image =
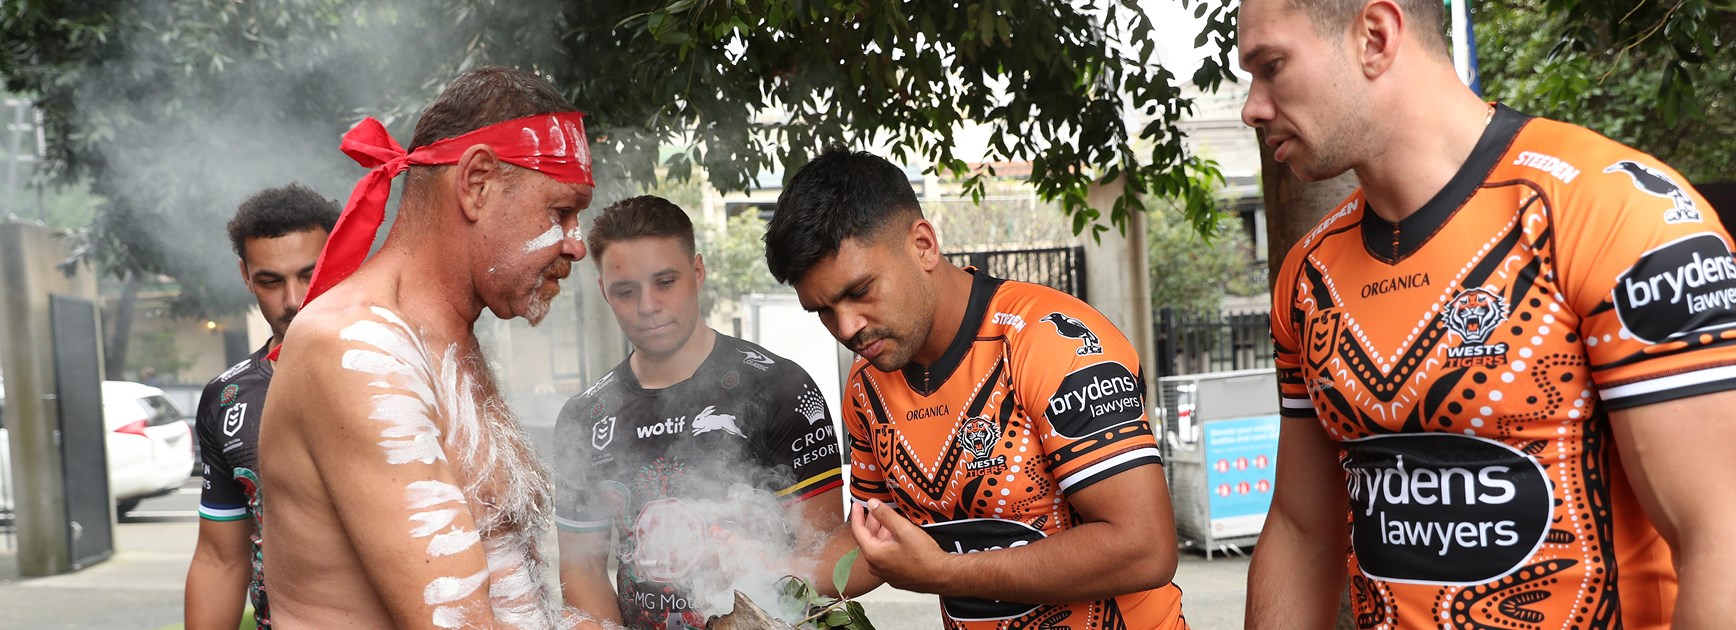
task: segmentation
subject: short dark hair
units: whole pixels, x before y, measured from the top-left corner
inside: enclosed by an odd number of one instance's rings
[[[651,237],[677,238],[690,257],[696,252],[694,228],[691,220],[679,206],[659,196],[645,195],[621,200],[603,209],[594,220],[586,239],[592,260],[599,266],[604,252],[611,243]]]
[[[1324,35],[1342,35],[1353,21],[1352,17],[1366,5],[1366,0],[1287,0],[1288,6],[1300,10],[1308,16],[1317,33]],[[1394,0],[1404,14],[1412,20],[1419,31],[1428,34],[1425,38],[1439,52],[1450,54],[1446,35],[1444,3],[1439,0]]]
[[[483,66],[464,72],[453,79],[418,119],[409,151],[449,138],[458,136],[493,124],[530,116],[578,110],[553,85],[538,75],[517,69],[495,66]]]
[[[309,230],[323,230],[330,233],[339,217],[341,210],[335,202],[298,183],[293,183],[285,186],[265,189],[250,196],[240,204],[235,214],[227,224],[227,231],[235,254],[244,260],[246,240],[258,238],[274,238]]]
[[[778,199],[765,236],[767,265],[774,278],[787,285],[796,282],[816,263],[835,254],[844,239],[871,237],[901,218],[916,220],[924,217],[905,170],[874,154],[832,147],[797,170]]]

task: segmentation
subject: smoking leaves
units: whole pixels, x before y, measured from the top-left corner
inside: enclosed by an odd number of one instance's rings
[[[861,604],[848,598],[836,599],[816,592],[808,582],[790,575],[782,586],[783,609],[794,617],[799,616],[801,620],[794,624],[796,628],[807,630],[874,630]],[[833,584],[841,594],[859,552],[853,549],[839,560],[833,570]]]

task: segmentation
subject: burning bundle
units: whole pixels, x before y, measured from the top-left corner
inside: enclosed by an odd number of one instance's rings
[[[792,625],[779,620],[754,603],[751,598],[739,591],[734,591],[734,609],[729,614],[709,618],[704,630],[874,630],[862,606],[857,602],[847,599],[835,599],[816,593],[808,583],[795,577],[787,577],[783,584],[778,608],[786,613],[785,618],[800,618]],[[848,567],[854,559],[855,551],[843,558],[834,576],[839,586],[847,581]]]

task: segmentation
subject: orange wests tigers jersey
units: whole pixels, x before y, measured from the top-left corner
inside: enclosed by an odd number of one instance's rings
[[[1360,189],[1291,250],[1276,284],[1272,316],[1283,408],[1287,416],[1313,418],[1342,446],[1352,543],[1348,560],[1356,621],[1361,628],[1667,628],[1677,591],[1669,550],[1638,503],[1613,442],[1608,411],[1736,388],[1736,272],[1729,239],[1708,204],[1666,165],[1578,126],[1532,118],[1501,106],[1460,172],[1417,213],[1394,225],[1371,213]]]
[[[1099,313],[1074,297],[1040,285],[996,279],[977,272],[961,329],[941,358],[930,366],[912,364],[895,373],[883,372],[858,358],[847,381],[844,421],[851,439],[853,499],[862,503],[874,497],[893,506],[953,554],[1022,546],[1075,526],[1079,517],[1067,499],[1071,494],[1133,467],[1162,464],[1144,409],[1143,384],[1136,352],[1122,334]],[[1182,628],[1179,590],[1173,584],[1104,600],[1064,605],[1038,605],[965,598],[941,597],[944,623],[951,629],[1072,628],[1076,630]]]

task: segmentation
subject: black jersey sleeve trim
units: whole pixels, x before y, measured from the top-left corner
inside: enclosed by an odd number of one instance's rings
[[[1126,471],[1146,465],[1163,465],[1162,459],[1155,448],[1150,448],[1148,453],[1143,449],[1134,452],[1132,457],[1108,467],[1089,472],[1088,476],[1070,478],[1068,484],[1062,490],[1063,496],[1070,496],[1087,487]]]

